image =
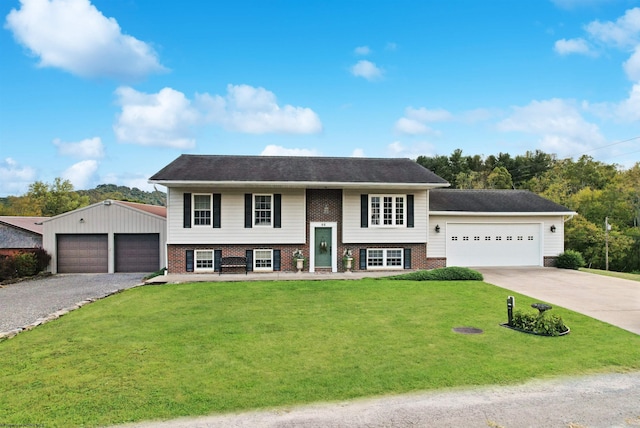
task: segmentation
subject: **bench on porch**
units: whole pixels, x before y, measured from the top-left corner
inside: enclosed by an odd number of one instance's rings
[[[219,273],[220,276],[224,268],[244,268],[246,275],[248,271],[247,266],[247,261],[246,257],[234,256],[229,257],[224,257],[220,258]]]

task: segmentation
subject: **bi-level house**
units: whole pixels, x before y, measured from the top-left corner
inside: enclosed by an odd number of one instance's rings
[[[218,271],[220,259],[231,256],[246,257],[247,269],[253,271],[294,271],[293,252],[301,250],[306,259],[305,271],[344,271],[343,260],[345,255],[353,255],[353,269],[414,269],[427,267],[426,246],[429,226],[428,209],[428,191],[432,189],[449,185],[445,180],[409,159],[182,155],[150,178],[150,182],[167,186],[168,229],[167,236],[168,273]]]

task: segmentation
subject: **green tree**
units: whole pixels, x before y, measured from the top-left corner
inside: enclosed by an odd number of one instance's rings
[[[73,186],[69,180],[63,180],[57,177],[52,184],[47,184],[41,181],[37,181],[30,185],[26,196],[31,199],[40,210],[42,216],[55,216],[85,206],[89,204],[89,198],[86,196],[82,196],[75,192]]]
[[[507,169],[502,166],[498,166],[488,175],[487,180],[488,187],[492,189],[513,189],[513,183],[511,175]]]

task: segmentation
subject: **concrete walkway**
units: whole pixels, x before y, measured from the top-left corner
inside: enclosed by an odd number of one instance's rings
[[[569,309],[616,326],[640,335],[640,282],[565,269],[534,267],[536,268],[474,268],[484,274],[485,282]],[[516,308],[518,303],[516,298]]]
[[[365,278],[370,278],[390,276],[407,272],[405,271],[394,272],[386,271],[357,271],[359,272],[319,273],[300,272],[302,273],[284,272],[254,273],[241,274],[243,273],[209,274],[169,274],[152,278],[145,283],[150,284],[175,283],[198,282],[229,282],[252,281],[276,281],[299,280],[357,280]]]

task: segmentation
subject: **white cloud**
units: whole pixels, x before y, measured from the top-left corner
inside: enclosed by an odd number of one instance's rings
[[[357,149],[354,149],[351,155],[351,157],[365,157],[365,153],[363,149],[359,148],[355,148]]]
[[[538,141],[541,149],[561,155],[569,155],[582,152],[588,149],[602,144],[605,140],[596,124],[587,122],[582,116],[574,104],[560,99],[553,99],[541,101],[532,101],[529,105],[522,107],[513,107],[511,116],[503,120],[497,124],[497,129],[502,132],[520,132],[540,137]]]
[[[371,49],[367,46],[359,46],[361,47],[357,47],[353,50],[356,55],[365,56],[370,54],[371,53]]]
[[[297,107],[289,105],[278,106],[275,94],[263,88],[246,85],[228,85],[226,97],[222,97],[218,95],[213,96],[208,94],[196,95],[196,103],[203,112],[207,121],[219,124],[229,131],[233,131],[254,134],[276,133],[291,134],[309,134],[322,132],[322,124],[317,114],[309,108]]]
[[[28,187],[36,178],[36,170],[30,167],[19,165],[17,161],[9,157],[1,161],[0,162],[0,194],[4,195],[6,194],[17,195],[22,194],[27,191]]]
[[[359,60],[355,65],[351,67],[351,72],[354,76],[358,77],[362,77],[370,81],[381,79],[384,73],[382,69],[378,67],[372,62],[365,60]]]
[[[62,173],[62,178],[69,180],[73,185],[75,189],[87,189],[94,183],[98,166],[98,162],[95,160],[84,160],[73,165]]]
[[[114,126],[114,131],[119,141],[149,146],[162,146],[183,149],[195,147],[195,141],[191,136],[190,128],[197,123],[200,117],[198,111],[191,106],[191,102],[180,92],[167,87],[155,94],[146,94],[135,90],[129,87],[120,87],[115,91],[122,109]]]
[[[436,122],[447,121],[452,120],[453,116],[451,113],[446,110],[442,109],[434,109],[430,110],[423,107],[416,109],[412,107],[407,107],[405,110],[405,114],[408,118],[417,120],[423,122]]]
[[[104,148],[100,137],[93,137],[95,138],[85,139],[79,142],[63,142],[59,139],[54,139],[53,143],[58,149],[58,153],[63,156],[69,156],[84,159],[99,159],[104,157]]]
[[[561,39],[555,42],[554,49],[558,54],[563,55],[575,54],[596,55],[591,50],[588,44],[585,39],[579,38],[572,39]]]
[[[157,55],[151,46],[131,36],[124,34],[114,18],[107,18],[88,0],[20,0],[22,7],[18,10],[14,9],[8,14],[5,25],[13,34],[16,41],[30,50],[35,56],[39,57],[39,66],[59,68],[82,77],[106,77],[120,79],[137,79],[152,73],[165,71],[164,67],[159,63]]]
[[[611,119],[617,122],[633,122],[640,121],[640,83],[633,85],[628,98],[618,103],[600,103],[592,104],[584,103],[584,108],[594,114],[605,119]]]
[[[632,81],[640,81],[640,43],[635,49],[633,54],[631,56],[623,65],[623,67],[626,73],[628,78]]]
[[[434,131],[423,123],[417,120],[403,117],[397,120],[394,127],[395,131],[403,134],[414,135],[426,134]]]
[[[627,10],[623,16],[619,18],[614,22],[610,21],[602,22],[596,20],[586,25],[585,30],[595,39],[607,44],[611,44],[623,48],[632,47],[640,43],[640,8],[637,7],[632,9]]]
[[[291,149],[276,145],[268,145],[261,153],[262,156],[321,156],[321,153],[314,149],[299,149],[295,148]]]
[[[146,175],[135,173],[115,174],[111,173],[100,177],[100,183],[109,184],[113,184],[125,186],[132,188],[137,188],[141,190],[150,192],[154,190],[154,185],[147,182],[150,175]],[[158,190],[164,191],[163,187],[159,186]]]
[[[394,126],[395,131],[403,134],[412,135],[416,135],[432,133],[438,134],[439,133],[425,124],[427,123],[448,121],[453,120],[453,115],[445,109],[427,109],[423,107],[417,109],[412,107],[407,107],[405,110],[405,116],[397,120]]]

